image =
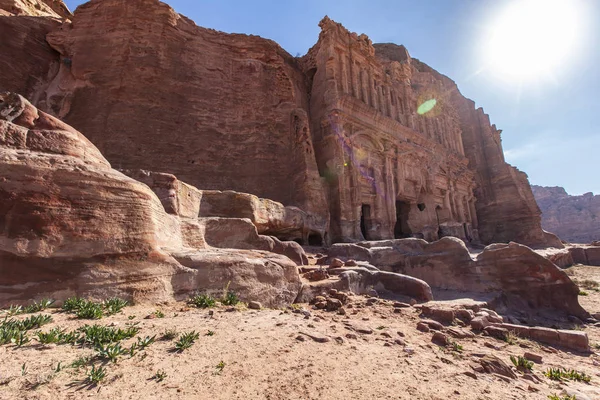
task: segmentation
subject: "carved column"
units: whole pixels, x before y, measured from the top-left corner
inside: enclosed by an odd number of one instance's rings
[[[350,69],[352,80],[352,93],[355,98],[360,99],[360,76],[359,72],[360,66],[354,61],[353,61],[351,57],[350,62]]]
[[[345,54],[346,53],[341,52],[340,54],[339,52],[340,72],[340,76],[339,78],[341,82],[341,89],[342,93],[349,93],[350,91],[348,87],[349,79],[347,69],[347,58]]]
[[[370,105],[369,94],[369,80],[366,69],[361,69],[360,73],[361,77],[361,99],[365,104]]]
[[[371,101],[370,104],[373,108],[378,109],[377,94],[375,87],[375,82],[371,73],[368,74],[369,78],[369,82],[368,80],[369,85],[369,89],[370,97]]]
[[[386,110],[383,93],[383,86],[378,86],[376,90],[377,90],[377,95],[379,106],[379,110],[382,114],[386,115]]]
[[[396,110],[395,112],[396,107],[395,107],[393,99],[394,97],[394,93],[390,86],[388,89],[386,93],[387,93],[386,102],[388,105],[388,117],[395,119],[396,119]]]
[[[478,229],[478,220],[475,205],[475,198],[471,198],[468,202],[471,216],[471,223],[474,229]]]

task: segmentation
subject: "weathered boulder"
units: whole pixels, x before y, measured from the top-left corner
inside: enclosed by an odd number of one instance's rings
[[[163,301],[186,295],[193,291],[222,289],[230,282],[244,300],[257,300],[272,306],[279,306],[291,302],[297,295],[300,285],[296,264],[286,257],[266,252],[254,251],[206,249],[200,224],[185,223],[190,219],[167,213],[157,196],[149,187],[114,170],[98,150],[79,132],[53,117],[38,110],[22,97],[11,93],[1,93],[0,98],[0,250],[0,308],[10,303],[49,297],[60,300],[73,295],[102,298],[110,296],[120,296],[136,301]]]
[[[582,331],[570,330],[559,330],[543,327],[529,327],[520,325],[501,323],[503,324],[494,324],[494,327],[503,329],[514,333],[520,337],[525,338],[529,338],[533,340],[553,346],[561,347],[581,352],[590,352],[589,339],[586,333]]]
[[[567,248],[562,249],[550,248],[546,248],[548,249],[536,250],[537,253],[543,256],[556,265],[561,268],[566,268],[574,264],[574,259],[571,251]]]
[[[542,309],[559,311],[567,315],[587,316],[587,312],[578,303],[578,288],[564,272],[551,262],[527,247],[515,243],[490,245],[474,258],[462,241],[455,238],[447,237],[433,243],[417,239],[404,239],[348,244],[334,244],[329,251],[329,257],[366,261],[380,268],[412,276],[427,282],[433,288],[483,293],[495,293],[501,303],[517,310],[530,309],[540,313]]]
[[[275,236],[284,240],[296,240],[304,244],[323,245],[327,226],[326,220],[315,215],[306,212],[296,207],[285,206],[278,202],[267,199],[263,199],[251,194],[228,191],[214,191],[204,190],[199,215],[205,217],[247,218],[254,224],[260,234]]]
[[[425,302],[433,299],[431,289],[427,283],[421,280],[408,276],[390,272],[380,271],[377,268],[369,269],[362,267],[351,267],[349,268],[344,268],[324,270],[314,270],[313,273],[324,273],[325,276],[323,280],[304,285],[300,294],[296,301],[301,302],[309,301],[317,294],[332,288],[341,291],[352,292],[358,294],[370,293],[374,290],[383,293],[387,292],[393,295],[407,296]],[[333,278],[329,276],[328,272],[334,274]],[[307,279],[310,273],[303,276]]]
[[[181,251],[173,253],[173,257],[182,265],[196,272],[192,275],[177,276],[173,281],[176,294],[186,295],[194,291],[199,290],[220,295],[227,286],[242,299],[259,301],[263,305],[269,307],[278,307],[291,304],[296,298],[301,287],[301,283],[295,263],[285,256],[262,251],[219,249],[209,249],[202,251]]]
[[[298,243],[291,241],[282,242],[277,238],[258,234],[256,227],[249,219],[243,218],[200,218],[199,222],[203,228],[204,238],[207,244],[212,247],[236,249],[254,249],[267,251],[285,255],[299,265],[307,265],[308,261],[307,257],[302,247]]]
[[[140,170],[123,170],[121,172],[134,179],[145,184],[151,188],[158,197],[167,213],[186,218],[197,218],[200,214],[200,206],[202,198],[202,191],[181,181],[171,174]]]

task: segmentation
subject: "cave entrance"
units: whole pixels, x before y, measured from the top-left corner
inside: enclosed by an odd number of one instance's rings
[[[366,204],[363,204],[361,208],[360,228],[363,236],[366,240],[370,240],[369,233],[369,232],[371,228],[371,209],[370,205]]]
[[[396,222],[394,230],[394,238],[403,238],[410,237],[412,232],[408,224],[409,215],[410,211],[410,204],[406,202],[402,201],[396,201]]]
[[[323,245],[323,241],[320,234],[310,234],[308,237],[308,242],[309,246],[321,246]]]

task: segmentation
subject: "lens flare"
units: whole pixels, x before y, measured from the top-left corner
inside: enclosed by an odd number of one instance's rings
[[[523,78],[527,79],[538,78],[542,75],[552,75],[556,69],[567,64],[575,49],[580,44],[584,22],[583,11],[580,0],[513,0],[499,15],[495,22],[491,24],[490,38],[485,47],[486,64],[498,75],[508,78]]]
[[[423,115],[433,110],[437,103],[437,99],[431,99],[424,102],[418,107],[417,112],[419,115]]]

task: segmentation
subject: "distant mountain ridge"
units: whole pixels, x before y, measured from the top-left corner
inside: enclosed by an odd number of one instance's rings
[[[600,240],[600,195],[595,195],[591,192],[576,196],[571,196],[561,187],[547,187],[532,185],[533,194],[542,212],[542,225],[543,229],[555,233],[563,240],[574,243],[589,243],[596,240]]]

